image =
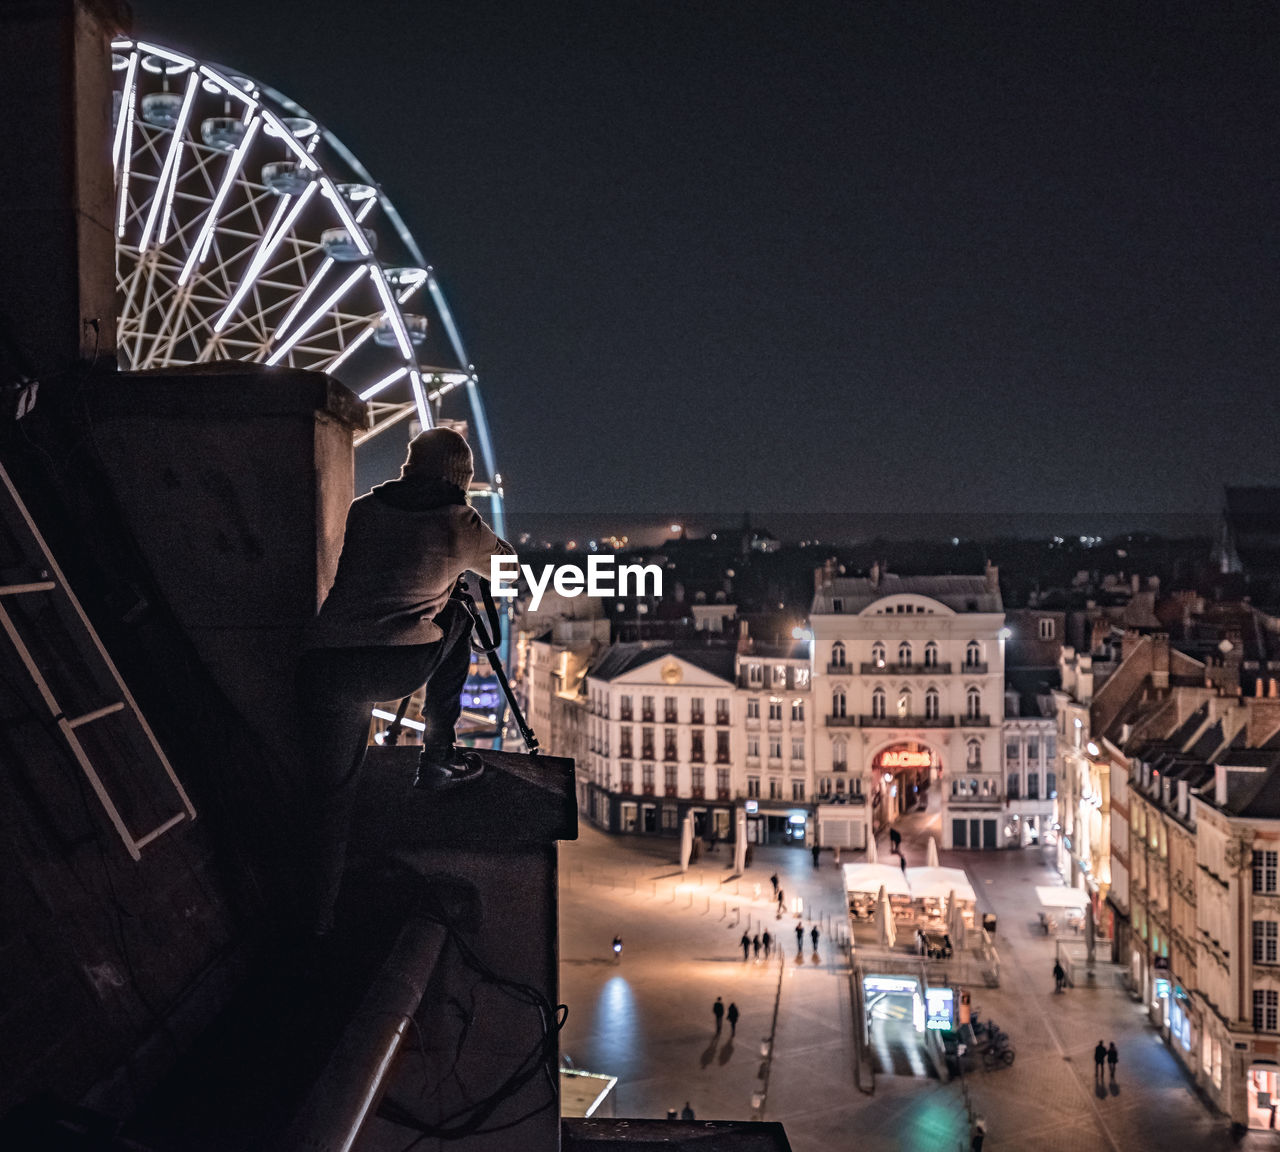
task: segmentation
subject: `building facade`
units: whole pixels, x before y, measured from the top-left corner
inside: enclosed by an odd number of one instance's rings
[[[1005,779],[1001,742],[1004,718],[1004,616],[995,568],[980,576],[905,577],[873,571],[869,578],[842,578],[831,563],[818,571],[811,615],[816,748],[814,765],[819,839],[822,844],[865,849],[868,835],[911,807],[940,805],[943,816],[943,847],[992,849],[1003,846]]]

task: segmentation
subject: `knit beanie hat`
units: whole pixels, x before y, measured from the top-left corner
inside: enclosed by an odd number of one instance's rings
[[[439,479],[451,484],[466,492],[472,480],[474,469],[472,453],[465,439],[452,429],[440,427],[424,430],[413,438],[408,447],[408,454],[400,475]]]

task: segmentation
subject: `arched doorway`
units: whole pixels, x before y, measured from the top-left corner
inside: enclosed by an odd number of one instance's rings
[[[921,742],[908,740],[891,743],[875,754],[872,761],[872,805],[875,822],[880,825],[889,824],[905,813],[928,808],[931,785],[941,772],[941,762],[937,750]]]

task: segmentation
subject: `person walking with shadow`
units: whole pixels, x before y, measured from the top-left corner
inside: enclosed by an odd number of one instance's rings
[[[781,916],[785,910],[785,891],[779,887],[776,894],[777,898],[777,903],[778,915]]]
[[[739,1018],[739,1011],[735,1003],[731,1002],[728,1007],[727,1014],[727,1018],[731,1028],[731,1040],[736,1034],[736,1024]]]
[[[818,943],[820,935],[820,931],[817,925],[815,924],[811,927],[810,936],[812,944],[812,950],[816,956],[818,948]]]
[[[742,948],[744,961],[749,960],[749,952],[751,944],[750,938],[744,929],[740,942]]]
[[[816,870],[820,865],[820,849],[819,845],[815,843],[811,849],[813,864],[813,866]]]
[[[715,1020],[715,1031],[717,1035],[721,1032],[725,1008],[721,997],[717,996],[712,1009]]]
[[[1104,1077],[1104,1065],[1108,1056],[1108,1049],[1102,1040],[1099,1040],[1094,1050],[1095,1070],[1095,1081],[1102,1084]]]
[[[907,864],[905,858],[905,856],[900,853],[900,864],[903,875],[905,876],[907,872]]]
[[[901,833],[895,828],[891,828],[889,832],[889,837],[891,844],[891,849],[893,853],[900,854]]]
[[[773,938],[765,928],[761,938],[766,961],[770,956]]]
[[[797,955],[802,954],[803,948],[803,944],[804,932],[802,924],[797,923],[795,930],[797,945]]]
[[[762,944],[760,935],[756,934],[752,940],[752,944],[755,958],[757,962],[759,961]]]
[[[1055,993],[1061,993],[1064,988],[1066,977],[1066,972],[1059,960],[1055,960],[1053,971],[1055,983]]]
[[[1118,1061],[1118,1050],[1114,1040],[1108,1046],[1106,1058],[1109,1069],[1110,1080],[1114,1084],[1116,1077],[1116,1068]]]
[[[779,879],[776,873],[775,873],[770,876],[773,892],[776,898],[779,894]]]

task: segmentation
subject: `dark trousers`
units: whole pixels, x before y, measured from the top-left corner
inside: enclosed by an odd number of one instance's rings
[[[396,701],[427,685],[423,710],[425,754],[444,757],[451,751],[461,710],[461,693],[469,670],[472,618],[460,603],[451,599],[434,619],[445,634],[439,642],[421,645],[313,649],[304,652],[298,666],[297,687],[309,788],[305,889],[314,931],[331,929],[344,864],[353,802],[368,743],[371,711],[376,703]]]

